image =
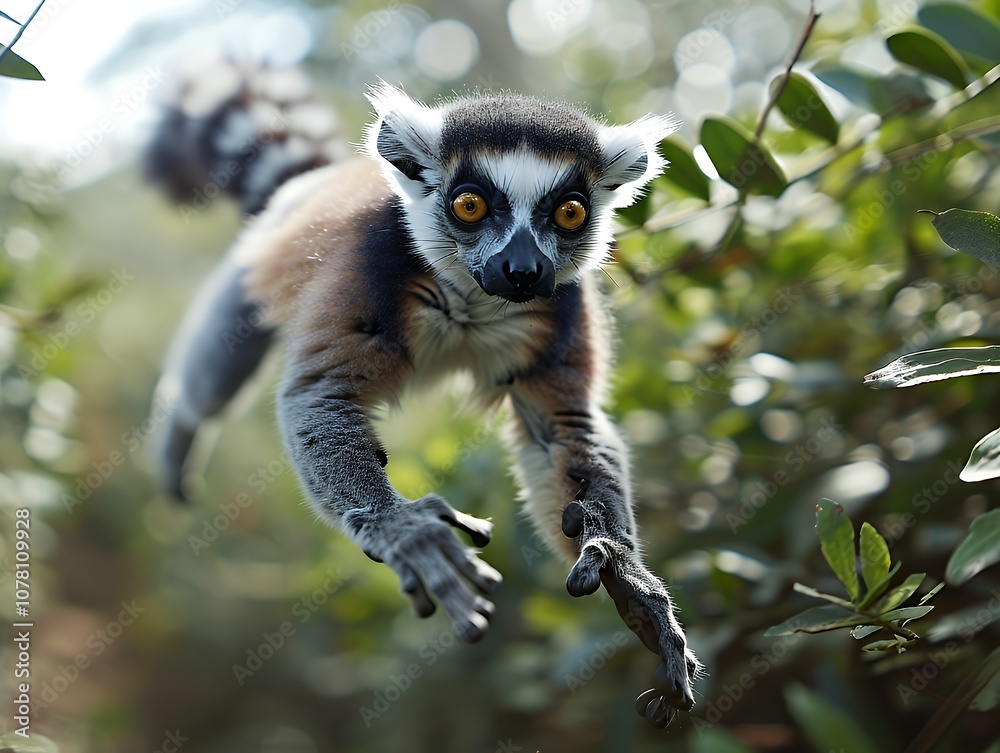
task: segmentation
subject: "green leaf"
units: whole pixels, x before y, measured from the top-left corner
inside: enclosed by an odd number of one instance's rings
[[[958,89],[964,89],[968,82],[968,69],[960,56],[946,41],[934,33],[918,27],[914,27],[891,35],[886,39],[887,48],[896,60],[947,81]]]
[[[815,750],[828,751],[850,751],[850,753],[876,753],[880,750],[867,736],[864,731],[850,714],[828,702],[815,692],[798,683],[794,683],[785,688],[784,694],[789,710],[799,729]]]
[[[860,612],[866,612],[869,606],[885,592],[891,580],[901,567],[902,562],[898,561],[890,570],[874,587],[869,587],[862,600],[858,603],[856,608]]]
[[[887,595],[877,602],[868,612],[880,615],[897,608],[911,596],[920,585],[925,577],[925,574],[912,574],[905,579],[903,583],[890,590]]]
[[[844,512],[842,506],[824,498],[816,507],[817,515],[816,529],[821,543],[821,549],[827,561],[847,591],[853,601],[857,600],[859,593],[859,585],[855,562],[854,528],[849,518]]]
[[[884,626],[874,625],[860,625],[851,630],[851,636],[857,640],[860,640],[882,629]]]
[[[900,625],[904,625],[908,622],[920,618],[924,616],[935,608],[932,606],[916,606],[897,609],[884,613],[879,617],[883,620],[888,622],[895,621],[900,621]]]
[[[1000,705],[1000,674],[994,674],[985,686],[970,704],[969,709],[982,712],[989,711]]]
[[[869,591],[884,580],[889,570],[891,562],[888,547],[883,537],[866,521],[861,527],[859,548],[861,561],[862,572],[866,587]]]
[[[879,85],[875,77],[859,70],[843,66],[837,61],[828,59],[818,63],[811,71],[822,83],[838,91],[853,104],[870,108],[872,107],[874,89]]]
[[[753,749],[745,745],[731,733],[720,727],[711,727],[701,730],[699,735],[692,735],[691,753],[754,753]]]
[[[898,647],[899,643],[898,639],[885,639],[869,643],[862,647],[862,650],[868,652],[882,652]]]
[[[922,384],[954,378],[989,373],[1000,373],[1000,345],[969,348],[945,348],[922,351],[903,356],[882,368],[865,376],[864,383],[876,389],[910,387]]]
[[[937,34],[958,50],[965,52],[992,63],[996,63],[1000,54],[1000,26],[997,21],[972,6],[949,3],[933,3],[921,7],[917,14],[918,21],[926,28]]]
[[[796,582],[793,585],[793,590],[817,598],[826,600],[852,611],[854,610],[854,604],[839,597],[821,592],[813,588]]]
[[[920,599],[919,604],[922,605],[929,601],[934,596],[946,585],[943,581],[936,586],[932,589]]]
[[[983,437],[974,447],[965,467],[960,474],[960,479],[969,483],[992,479],[1000,476],[1000,428]]]
[[[952,248],[1000,269],[1000,218],[990,213],[958,209],[953,208],[936,215],[932,223],[945,243]]]
[[[813,634],[862,624],[871,619],[831,604],[812,608],[790,618],[779,625],[771,627],[764,633],[764,637],[770,637],[795,634],[799,632]]]
[[[16,753],[59,753],[59,748],[52,740],[36,733],[31,732],[29,739],[15,733],[0,734],[0,750],[10,750]]]
[[[958,585],[965,582],[987,567],[1000,561],[1000,509],[994,509],[980,515],[974,519],[966,537],[951,556],[946,571],[946,582],[952,585]]]
[[[788,183],[781,169],[766,149],[752,143],[752,134],[739,123],[731,118],[720,116],[706,118],[701,127],[701,142],[721,178],[744,193],[756,193],[778,197],[785,189]]]
[[[661,152],[670,164],[663,177],[694,196],[705,201],[710,201],[710,183],[708,178],[698,165],[690,149],[678,139],[671,138],[663,141],[660,147]]]
[[[810,132],[835,145],[839,137],[839,124],[833,116],[825,103],[809,79],[794,71],[789,77],[776,103],[778,109],[788,123],[794,128],[799,128]],[[771,81],[771,92],[782,81],[780,76]]]
[[[35,66],[4,46],[0,44],[0,52],[3,56],[0,60],[0,75],[13,78],[32,80],[44,80],[44,78]]]

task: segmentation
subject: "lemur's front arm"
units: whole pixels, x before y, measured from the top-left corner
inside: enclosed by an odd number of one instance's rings
[[[672,708],[690,708],[694,703],[691,684],[701,665],[689,650],[665,585],[641,561],[631,503],[627,451],[620,436],[600,406],[605,396],[605,372],[609,357],[607,340],[609,328],[599,296],[589,278],[555,294],[552,345],[527,372],[514,379],[509,391],[516,414],[514,437],[518,477],[526,492],[526,505],[554,546],[576,561],[567,579],[567,590],[574,596],[593,594],[603,582],[626,625],[636,633],[648,649],[661,656],[663,663],[656,676],[657,691],[646,697],[643,712],[652,722],[666,724],[673,715]]]

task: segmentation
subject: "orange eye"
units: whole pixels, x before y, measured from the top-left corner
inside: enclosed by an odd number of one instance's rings
[[[557,226],[565,230],[575,230],[581,227],[586,218],[587,211],[583,204],[578,200],[572,199],[561,204],[555,211],[553,215],[553,219]]]
[[[452,201],[452,209],[455,216],[460,220],[467,223],[474,223],[479,221],[486,216],[488,209],[486,201],[481,195],[468,191],[460,194]]]

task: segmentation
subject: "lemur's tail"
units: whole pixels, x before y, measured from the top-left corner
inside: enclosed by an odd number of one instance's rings
[[[351,149],[341,134],[333,109],[316,98],[310,79],[298,68],[275,69],[258,63],[238,63],[216,56],[187,63],[167,96],[165,110],[144,155],[145,173],[152,181],[163,185],[182,209],[200,210],[222,192],[234,197],[248,214],[256,214],[280,185],[293,176],[347,156]]]
[[[191,66],[180,78],[144,158],[147,176],[166,187],[182,210],[197,212],[223,192],[236,199],[247,213],[257,214],[283,183],[298,174],[334,162],[351,150],[341,137],[333,110],[314,97],[310,81],[297,69],[277,70],[258,65],[238,64],[217,58]],[[154,458],[162,486],[176,498],[192,496],[190,451],[205,422],[220,413],[260,364],[273,339],[261,304],[248,298],[244,283],[245,270],[229,255],[202,288],[173,339],[154,401],[154,414],[163,418]]]

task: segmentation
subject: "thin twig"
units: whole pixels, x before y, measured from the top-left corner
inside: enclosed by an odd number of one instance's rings
[[[814,0],[810,1],[810,12],[797,44],[789,58],[783,74],[772,92],[769,100],[761,113],[754,132],[753,144],[758,144],[764,130],[769,113],[773,109],[784,90],[790,77],[794,65],[798,60],[821,14],[816,11]]]
[[[40,10],[46,0],[41,0],[29,17],[20,27],[18,31],[10,43],[6,46],[0,49],[0,62],[7,53],[18,41],[27,27],[32,21]]]

